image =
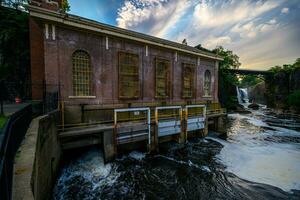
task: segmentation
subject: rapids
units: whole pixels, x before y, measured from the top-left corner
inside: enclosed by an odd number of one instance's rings
[[[159,154],[151,155],[136,151],[123,155],[112,163],[104,164],[101,152],[98,148],[93,148],[80,152],[74,157],[65,162],[53,191],[53,199],[159,199],[282,199],[300,199],[300,140],[299,119],[288,119],[276,115],[269,110],[263,109],[248,114],[232,114],[228,115],[227,132],[227,137],[219,137],[211,131],[208,137],[191,139],[187,144],[167,143],[161,145]],[[288,121],[292,126],[283,126]]]

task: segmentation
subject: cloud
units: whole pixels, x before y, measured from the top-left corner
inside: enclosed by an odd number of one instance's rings
[[[215,48],[217,46],[224,45],[228,44],[232,42],[232,39],[228,36],[222,36],[220,37],[212,37],[210,38],[206,41],[205,42],[207,48]]]
[[[165,0],[126,0],[121,8],[118,9],[117,25],[122,28],[133,29],[133,30],[138,29],[149,34],[157,36],[162,37],[177,23],[190,7],[192,2],[191,0],[175,0],[171,1]]]
[[[284,55],[286,57],[295,57],[295,51],[293,54],[291,49],[296,50],[299,45],[299,39],[295,35],[300,34],[300,30],[294,30],[295,34],[286,34],[282,31],[291,19],[277,14],[294,12],[287,7],[300,6],[297,0],[293,1],[279,0],[262,0],[252,1],[228,0],[224,1],[208,0],[126,0],[118,10],[117,26],[133,30],[179,42],[180,44],[183,39],[187,39],[188,45],[193,46],[200,44],[204,47],[212,49],[220,45],[231,50],[239,55],[243,66],[259,68],[259,66],[265,67],[270,67],[270,63],[279,62],[283,62],[284,58],[280,57],[280,53],[284,49],[288,49]],[[292,30],[284,29],[290,33]],[[296,17],[295,22],[300,21]],[[295,24],[289,28],[295,27]],[[300,16],[300,14],[294,16]]]
[[[291,24],[291,25],[282,28],[264,35],[256,39],[255,41],[251,40],[244,40],[230,47],[234,52],[238,52],[242,64],[242,68],[259,69],[266,69],[276,65],[281,65],[294,62],[299,55],[300,49],[299,41],[298,37],[299,33],[299,30]]]
[[[280,0],[274,1],[265,1],[267,2],[259,1],[255,2],[249,1],[237,1],[233,0],[231,1],[217,1],[216,3],[212,3],[212,1],[204,1],[200,3],[195,7],[194,14],[195,20],[203,27],[213,27],[222,26],[226,25],[231,24],[245,20],[251,20],[279,6],[281,2]]]
[[[238,33],[241,38],[253,38],[257,36],[257,35],[261,33],[265,33],[272,30],[276,29],[278,26],[277,20],[275,18],[268,21],[269,22],[260,23],[256,23],[256,24],[252,21],[248,23],[244,24],[238,24],[234,26],[231,30],[231,32]]]
[[[285,7],[286,8],[282,8],[281,13],[285,14],[289,13],[289,8]]]

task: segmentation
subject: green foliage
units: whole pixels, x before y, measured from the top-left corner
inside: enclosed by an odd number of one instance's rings
[[[288,94],[288,98],[287,101],[289,106],[292,106],[298,108],[300,111],[300,90],[297,90],[295,91],[289,95]]]
[[[294,69],[300,68],[300,58],[297,58],[294,64],[293,65]]]
[[[242,75],[241,80],[239,84],[240,87],[244,87],[245,88],[257,85],[258,83],[263,82],[263,79],[260,78],[256,75],[246,75],[244,76],[243,77]]]
[[[285,64],[282,66],[275,66],[268,70],[270,71],[274,74],[278,73],[279,72],[283,72],[290,73],[294,71],[295,69],[300,68],[300,58],[297,58],[295,62],[293,63],[295,64]]]
[[[224,49],[224,48],[220,46],[213,50],[213,52],[223,57],[225,59],[219,63],[219,93],[220,101],[222,105],[229,109],[233,108],[237,104],[236,93],[236,87],[239,83],[238,79],[236,75],[229,72],[228,73],[228,69],[237,69],[239,68],[241,64],[239,61],[239,57],[231,51],[229,50]]]
[[[67,12],[70,11],[70,6],[68,2],[68,0],[62,0],[62,5],[61,5],[63,12]]]
[[[1,17],[0,26],[0,80],[5,80],[6,82],[15,83],[15,88],[10,88],[10,92],[13,90],[18,93],[22,93],[22,92],[26,85],[30,80],[30,65],[29,42],[29,32],[28,17],[28,13],[15,9],[0,6],[0,19]]]
[[[212,51],[218,55],[222,56],[224,59],[224,60],[220,62],[220,68],[221,70],[226,69],[238,69],[240,67],[241,63],[239,61],[239,57],[231,51],[229,50],[224,49],[222,46],[218,46],[217,48]]]
[[[2,115],[0,115],[0,130],[3,128],[7,120],[7,117],[6,117]]]

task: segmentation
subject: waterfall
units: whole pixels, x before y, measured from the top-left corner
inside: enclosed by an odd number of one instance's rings
[[[241,104],[243,103],[241,97],[240,91],[237,85],[236,87],[237,95],[238,103]]]
[[[239,104],[243,105],[244,107],[248,106],[249,103],[248,92],[247,88],[240,88],[237,86],[236,85],[237,95],[237,96]]]

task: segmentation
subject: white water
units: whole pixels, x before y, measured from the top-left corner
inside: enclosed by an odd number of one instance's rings
[[[54,190],[55,199],[100,199],[100,194],[105,194],[103,199],[117,199],[121,196],[125,198],[133,191],[140,194],[140,185],[147,184],[146,190],[155,191],[152,186],[160,184],[158,187],[162,188],[162,194],[167,193],[173,193],[173,186],[176,184],[181,184],[186,186],[186,183],[199,182],[203,181],[203,177],[208,177],[201,186],[216,187],[225,192],[228,188],[232,189],[242,187],[242,190],[249,191],[249,185],[243,181],[229,178],[225,175],[223,180],[219,175],[220,170],[224,175],[223,166],[226,166],[226,171],[234,174],[240,178],[251,181],[270,185],[278,187],[288,192],[294,189],[300,190],[300,132],[280,127],[270,126],[263,120],[273,118],[262,110],[252,111],[252,114],[230,114],[228,116],[233,122],[228,131],[228,136],[227,140],[211,137],[202,140],[199,146],[195,144],[183,149],[178,149],[175,144],[174,149],[169,155],[163,153],[153,156],[140,152],[134,151],[110,164],[104,164],[102,153],[98,149],[94,149],[84,154],[64,167],[61,175],[59,178]],[[202,162],[201,157],[206,158],[210,156],[212,152],[216,156],[212,157],[223,165],[221,169],[215,168],[215,163],[210,160]],[[218,151],[210,151],[206,152],[215,143],[207,139],[211,139],[220,143],[224,146],[223,148],[218,144]],[[185,171],[181,169],[193,169],[187,170],[188,174],[174,173],[178,170]],[[143,189],[141,198],[133,197],[127,199],[144,199],[145,192]],[[197,194],[195,199],[204,194],[196,190]],[[166,189],[168,184],[172,184],[171,190]],[[164,160],[157,162],[155,158],[161,158]],[[228,185],[228,180],[233,181],[231,186]],[[151,177],[156,177],[153,183]],[[189,180],[186,182],[179,182],[183,180]],[[218,175],[217,179],[211,178]],[[253,193],[257,192],[252,187]],[[202,175],[199,178],[199,170]],[[176,199],[183,199],[182,196]],[[178,168],[178,164],[183,167]],[[170,182],[169,176],[172,177]],[[264,188],[261,184],[259,187]]]
[[[99,150],[95,148],[80,158],[73,161],[67,167],[63,168],[62,174],[59,178],[56,186],[54,190],[54,196],[56,196],[56,199],[63,200],[70,192],[70,188],[74,188],[78,189],[78,193],[85,190],[82,188],[86,188],[91,187],[89,191],[101,191],[104,186],[113,185],[121,174],[117,172],[116,166],[112,164],[104,164],[103,155]],[[74,177],[82,177],[81,184],[77,181],[75,182],[73,181],[77,179]]]
[[[145,158],[146,154],[138,151],[133,151],[129,154],[129,158],[130,157],[137,160],[141,161],[142,160]]]
[[[280,188],[286,191],[290,191],[294,189],[300,190],[300,144],[298,143],[288,142],[288,143],[269,140],[265,140],[266,138],[270,138],[278,136],[285,137],[300,137],[300,133],[296,131],[277,127],[269,126],[256,116],[249,116],[237,114],[228,115],[235,120],[234,121],[227,141],[216,138],[210,138],[219,142],[224,146],[217,158],[223,164],[227,167],[226,170],[246,180],[272,185]],[[263,131],[258,127],[266,127],[276,129]],[[251,124],[247,126],[243,125],[245,120]]]
[[[238,103],[246,108],[247,108],[250,103],[249,104],[248,92],[247,88],[240,88],[236,86],[237,93]]]

